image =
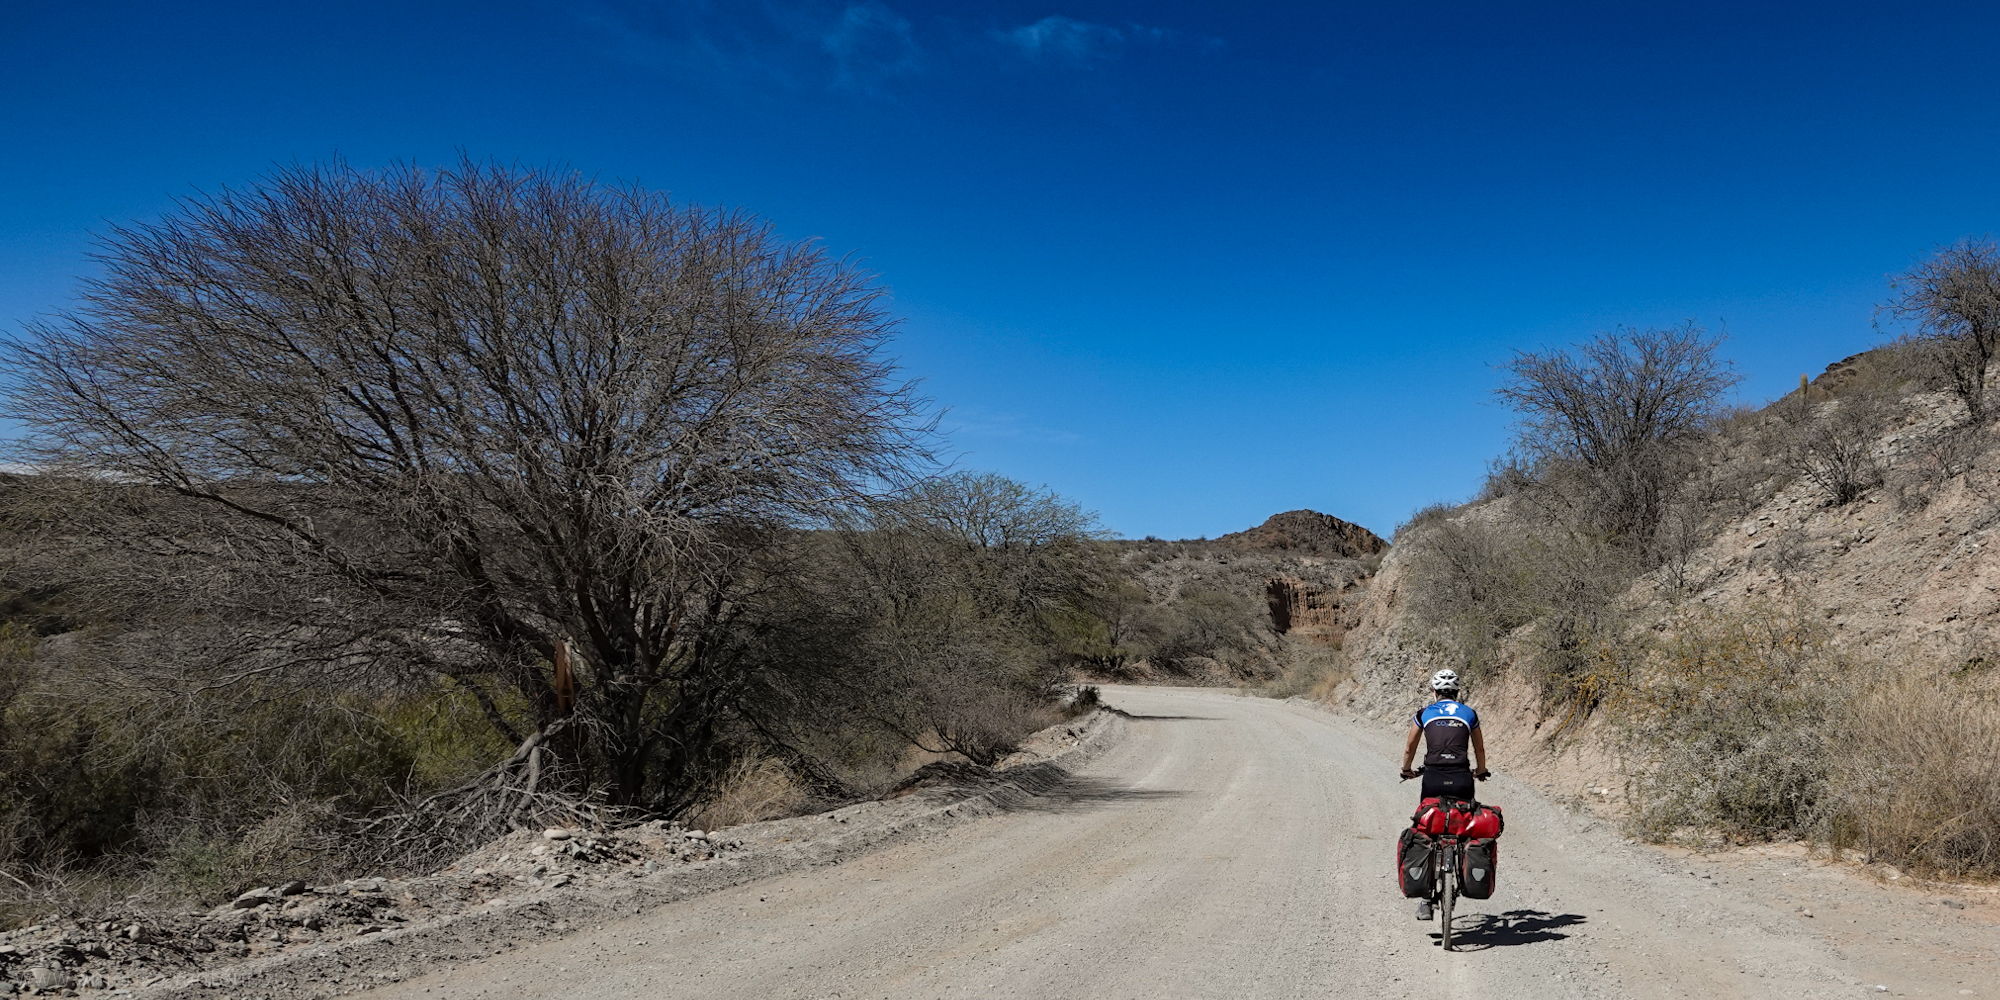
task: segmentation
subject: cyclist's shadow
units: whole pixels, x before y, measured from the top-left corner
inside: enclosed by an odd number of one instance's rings
[[[1498,914],[1461,914],[1454,919],[1452,946],[1457,951],[1475,951],[1563,939],[1570,936],[1562,930],[1583,923],[1587,918],[1581,914],[1554,914],[1532,909],[1517,909]],[[1430,936],[1435,940],[1439,936],[1434,933]]]

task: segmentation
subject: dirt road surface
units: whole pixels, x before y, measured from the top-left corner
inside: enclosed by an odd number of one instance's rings
[[[1859,879],[1830,873],[1818,882],[1800,860],[1720,867],[1629,844],[1598,821],[1557,808],[1503,774],[1483,790],[1508,813],[1496,898],[1463,902],[1456,926],[1460,951],[1445,953],[1392,885],[1393,840],[1416,800],[1415,785],[1395,781],[1395,734],[1304,706],[1202,689],[1112,688],[1106,701],[1134,715],[1122,739],[1037,803],[836,865],[772,877],[478,960],[463,961],[372,992],[375,996],[523,998],[952,998],[1405,997],[1440,998],[1957,996],[1999,994],[1993,923],[1964,916],[1993,907],[1949,911],[1958,922],[1921,941],[1875,923],[1894,905],[1922,914],[1919,893],[1875,906]],[[1805,917],[1800,900],[1816,900],[1822,913]]]

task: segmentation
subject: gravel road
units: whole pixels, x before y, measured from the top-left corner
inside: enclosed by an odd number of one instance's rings
[[[1816,925],[1739,877],[1726,887],[1688,861],[1629,844],[1594,820],[1561,810],[1502,774],[1483,793],[1507,809],[1498,894],[1489,901],[1464,901],[1456,926],[1460,951],[1446,954],[1391,884],[1394,837],[1415,803],[1415,786],[1394,780],[1395,734],[1304,706],[1203,689],[1107,688],[1107,702],[1133,715],[1122,738],[1036,802],[837,864],[770,877],[476,960],[462,960],[372,992],[375,996],[813,998],[1482,997],[1802,997],[1875,995],[1875,980]],[[1935,969],[1931,980],[1892,983],[1890,993],[1942,996],[1975,970],[1978,990],[1993,993],[1992,925],[1979,922],[1978,969]]]

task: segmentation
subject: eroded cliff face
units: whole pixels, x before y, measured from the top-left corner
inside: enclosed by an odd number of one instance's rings
[[[1343,646],[1346,636],[1359,622],[1370,577],[1364,576],[1346,580],[1337,586],[1302,579],[1289,573],[1270,576],[1266,582],[1266,598],[1273,626],[1278,632],[1295,635],[1338,648]]]

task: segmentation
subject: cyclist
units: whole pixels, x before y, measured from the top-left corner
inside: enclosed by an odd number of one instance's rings
[[[1407,737],[1401,775],[1404,780],[1417,776],[1411,767],[1420,739],[1426,743],[1420,798],[1441,797],[1470,800],[1474,798],[1474,781],[1491,777],[1486,765],[1486,754],[1477,714],[1460,700],[1460,682],[1454,670],[1439,670],[1430,678],[1435,700],[1416,715]],[[1418,901],[1417,919],[1431,920],[1432,902],[1427,899]]]

